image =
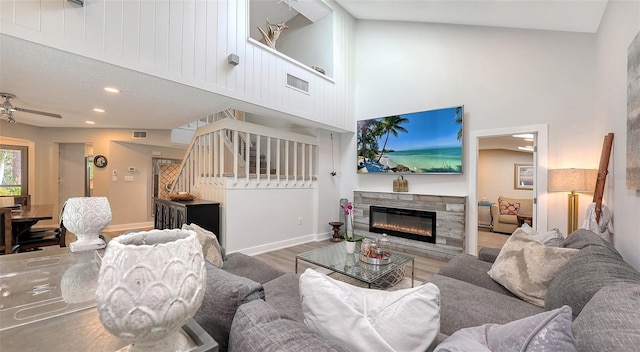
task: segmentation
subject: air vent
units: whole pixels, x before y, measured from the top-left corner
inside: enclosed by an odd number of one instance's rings
[[[309,82],[287,73],[287,81],[286,86],[290,88],[295,89],[308,94],[309,92]]]
[[[135,139],[147,139],[147,131],[139,131],[134,130],[132,134],[132,138]]]

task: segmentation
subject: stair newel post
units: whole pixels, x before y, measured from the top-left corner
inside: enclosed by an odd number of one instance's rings
[[[224,181],[224,161],[225,157],[224,156],[225,146],[224,141],[225,139],[223,133],[227,130],[223,130],[219,132],[218,137],[219,145],[218,149],[219,161],[218,172],[218,176],[220,179],[219,185],[220,183],[221,185]]]
[[[285,140],[285,182],[286,182],[285,186],[288,186],[289,184],[289,141]]]
[[[267,151],[266,164],[267,186],[271,185],[270,184],[271,178],[271,137],[267,137]]]
[[[261,151],[261,140],[260,135],[256,135],[256,148],[255,146],[256,152],[255,158],[256,160],[256,184],[259,185],[260,183],[260,169],[261,157],[260,159]]]
[[[251,139],[251,135],[249,132],[245,132],[245,153],[244,157],[245,165],[245,186],[248,186],[250,181],[250,162],[251,154],[250,156]]]
[[[305,183],[306,160],[306,152],[305,154],[306,148],[306,144],[302,143],[301,146],[301,154],[302,158],[301,162],[302,180],[302,185],[300,186],[304,187]]]
[[[294,188],[297,184],[298,178],[298,171],[297,167],[298,163],[298,144],[297,142],[293,142],[293,180],[294,180],[293,184]]]
[[[232,185],[236,186],[238,182],[238,156],[239,150],[238,139],[239,141],[238,135],[238,131],[234,129],[233,134],[233,168],[234,184]]]
[[[280,183],[281,167],[281,140],[277,138],[276,143],[276,171],[277,185],[278,187]]]

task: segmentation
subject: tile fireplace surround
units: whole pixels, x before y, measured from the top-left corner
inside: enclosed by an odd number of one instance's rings
[[[395,237],[390,237],[393,247],[409,247],[430,257],[450,259],[460,253],[464,252],[465,230],[465,207],[467,200],[465,196],[445,196],[392,192],[364,191],[354,191],[354,204],[355,208],[354,219],[354,231],[356,235],[378,238],[379,234],[369,232],[369,206],[377,206],[406,209],[423,210],[436,212],[436,244]]]

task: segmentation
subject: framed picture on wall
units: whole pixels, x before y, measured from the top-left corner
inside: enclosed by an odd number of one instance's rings
[[[534,169],[532,163],[514,163],[514,189],[531,190],[533,189],[534,175]]]

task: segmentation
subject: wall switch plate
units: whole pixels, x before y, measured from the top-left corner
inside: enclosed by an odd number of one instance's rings
[[[126,182],[130,182],[134,181],[134,176],[124,176],[124,181]]]
[[[113,177],[112,175],[112,180],[113,182],[117,182],[118,178],[115,174]]]

